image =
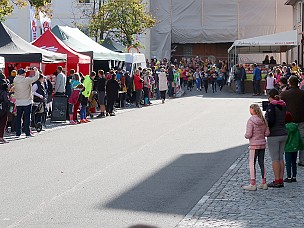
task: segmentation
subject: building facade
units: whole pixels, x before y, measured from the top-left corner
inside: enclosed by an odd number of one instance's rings
[[[197,56],[214,58],[219,59],[227,58],[227,50],[235,40],[278,33],[292,30],[292,10],[290,6],[284,4],[287,0],[269,0],[265,1],[259,0],[185,0],[170,0],[166,1],[160,0],[154,0],[150,2],[151,10],[160,22],[151,31],[151,55],[160,58],[164,57],[168,58],[193,57]]]
[[[297,50],[293,53],[296,60],[297,58],[300,64],[301,63],[303,67],[304,60],[304,56],[303,45],[304,41],[303,24],[304,20],[303,18],[304,4],[304,0],[289,0],[284,4],[292,6],[293,17],[293,29],[298,31],[299,36],[297,40],[301,41],[299,46]]]
[[[94,8],[94,4],[97,4],[96,9],[99,2],[99,0],[51,0],[52,17],[51,21],[53,28],[55,25],[75,27],[77,25],[81,25],[84,29],[88,23],[90,15],[92,14],[92,9]],[[30,12],[30,8],[28,5],[27,7],[20,9],[16,6],[12,15],[8,17],[5,23],[8,27],[21,37],[30,43],[31,39]],[[138,39],[142,44],[144,48],[140,48],[140,52],[145,54],[149,59],[150,55],[150,33],[148,30],[145,34],[135,36],[135,39]],[[40,33],[41,35],[41,26],[38,21]],[[149,0],[145,0],[143,1],[149,3]]]

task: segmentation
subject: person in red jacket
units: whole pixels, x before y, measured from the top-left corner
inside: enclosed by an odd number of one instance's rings
[[[134,82],[136,94],[136,98],[135,103],[136,101],[136,107],[141,107],[140,105],[142,92],[143,86],[143,80],[140,75],[140,71],[136,69],[134,77]]]

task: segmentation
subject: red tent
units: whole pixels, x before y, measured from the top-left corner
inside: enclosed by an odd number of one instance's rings
[[[32,43],[34,45],[38,47],[46,50],[60,53],[67,54],[67,75],[71,69],[73,69],[77,72],[80,72],[86,75],[90,73],[91,65],[91,59],[89,56],[81,54],[73,50],[66,45],[54,35],[51,31],[52,30],[48,30],[36,40]],[[50,71],[55,72],[58,64],[52,64],[54,69],[49,69]]]

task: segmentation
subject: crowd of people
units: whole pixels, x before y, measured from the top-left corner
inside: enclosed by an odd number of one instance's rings
[[[250,111],[251,116],[247,123],[245,138],[249,139],[250,149],[249,157],[250,179],[250,184],[242,187],[246,190],[253,191],[257,190],[255,165],[257,159],[261,170],[262,180],[260,188],[265,190],[269,187],[279,188],[284,187],[284,183],[290,183],[297,182],[297,159],[299,154],[298,166],[304,166],[304,146],[303,142],[304,136],[304,90],[299,89],[300,81],[298,76],[292,74],[287,80],[285,76],[280,77],[288,81],[287,85],[280,83],[277,88],[272,88],[268,90],[268,97],[269,103],[266,109],[265,118],[258,104],[251,104]],[[272,166],[274,177],[274,181],[266,184],[266,168],[264,162],[266,144],[267,144],[272,162]],[[284,167],[286,167],[286,177],[284,180]],[[284,160],[285,153],[285,162]]]
[[[210,86],[213,93],[217,92],[217,88],[221,91],[228,78],[227,63],[220,61],[217,65],[208,60],[203,61],[200,57],[189,59],[182,58],[178,63],[177,59],[170,63],[167,59],[160,60],[152,59],[145,68],[138,67],[132,74],[124,70],[118,69],[112,69],[107,72],[100,70],[96,72],[92,71],[89,75],[84,76],[81,72],[77,72],[73,69],[67,74],[60,65],[55,72],[56,80],[54,85],[49,78],[44,76],[43,73],[36,68],[31,68],[12,70],[9,77],[5,77],[1,71],[1,78],[0,99],[1,103],[0,110],[0,143],[8,143],[3,137],[5,131],[13,133],[19,138],[23,131],[26,137],[34,137],[30,127],[37,127],[39,122],[40,130],[48,117],[51,117],[52,111],[52,102],[55,97],[64,96],[68,99],[67,103],[66,118],[73,125],[90,122],[89,118],[99,109],[100,113],[95,118],[104,118],[107,116],[115,116],[115,103],[122,107],[133,104],[138,108],[151,105],[151,98],[160,99],[164,104],[167,97],[178,97],[182,95],[186,89],[192,91],[195,87],[198,92],[204,88],[206,94]],[[30,77],[28,71],[32,72]]]
[[[269,67],[263,71],[267,72],[263,72],[261,68],[258,64],[252,64],[253,72],[252,85],[253,91],[253,95],[256,96],[267,95],[270,90],[274,88],[279,89],[277,90],[286,88],[289,77],[294,76],[298,77],[301,83],[300,88],[304,87],[304,75],[302,72],[301,66],[297,64],[295,60],[290,66],[283,62],[282,65],[266,65]],[[236,92],[240,94],[245,94],[245,82],[247,78],[246,70],[243,64],[238,64],[231,69],[236,86]],[[263,88],[260,81],[266,80]],[[276,63],[272,56],[271,63]],[[263,62],[269,62],[266,58]]]

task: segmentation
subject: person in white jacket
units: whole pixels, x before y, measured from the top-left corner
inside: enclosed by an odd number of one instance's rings
[[[166,92],[168,88],[167,76],[164,68],[161,68],[160,72],[158,76],[159,76],[159,88],[161,95],[162,103],[165,103],[166,93]]]
[[[15,77],[14,81],[15,95],[17,111],[16,124],[16,135],[18,138],[21,134],[21,122],[23,115],[24,117],[24,131],[26,135],[26,137],[30,137],[33,136],[30,131],[30,120],[32,104],[33,101],[32,84],[39,79],[39,72],[37,68],[34,68],[35,74],[33,77],[26,77],[26,70],[22,68],[18,70],[18,75]]]

